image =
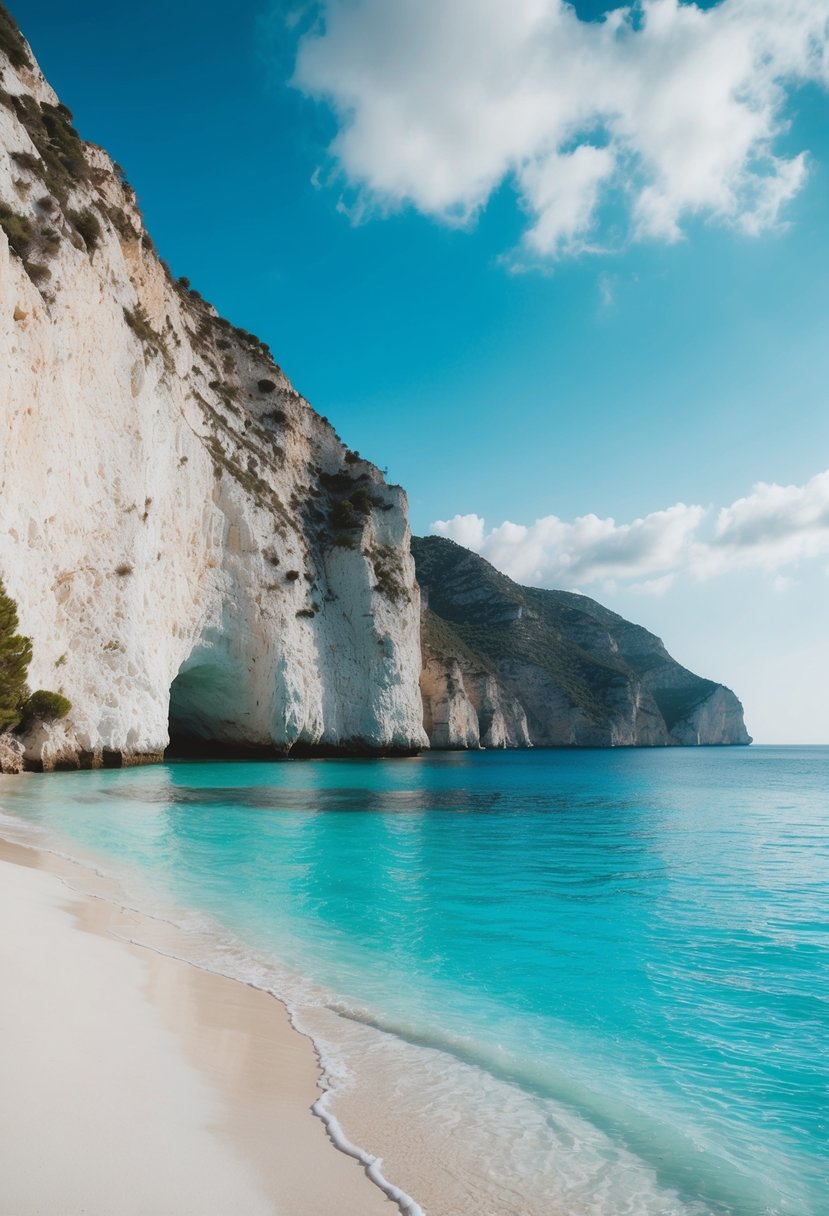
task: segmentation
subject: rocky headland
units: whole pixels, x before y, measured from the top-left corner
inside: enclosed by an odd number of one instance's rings
[[[421,681],[426,725],[433,747],[612,746],[723,745],[750,743],[740,702],[730,689],[689,672],[669,655],[659,638],[581,594],[519,586],[484,560],[446,538],[413,538],[412,546],[423,597],[422,635],[424,660]]]

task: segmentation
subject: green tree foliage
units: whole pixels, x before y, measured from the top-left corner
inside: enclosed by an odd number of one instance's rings
[[[27,727],[37,721],[52,721],[65,716],[71,708],[71,702],[61,694],[41,689],[30,694],[27,684],[27,675],[32,656],[32,640],[19,634],[19,620],[16,606],[0,580],[0,732],[14,729],[19,726]]]
[[[54,721],[67,715],[71,708],[71,702],[61,694],[41,689],[34,692],[24,701],[20,708],[21,716],[24,724],[35,721]]]
[[[20,706],[28,696],[26,681],[28,669],[32,656],[31,640],[18,633],[19,621],[15,603],[5,592],[4,586],[0,581],[0,731],[15,728],[21,720]]]

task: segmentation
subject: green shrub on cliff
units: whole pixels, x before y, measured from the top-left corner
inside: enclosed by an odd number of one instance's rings
[[[65,716],[71,708],[71,702],[61,694],[45,690],[38,690],[30,694],[26,681],[32,654],[31,640],[18,633],[19,621],[16,605],[0,581],[0,732],[14,729],[21,725],[27,726],[36,721],[51,721]]]
[[[88,209],[81,211],[69,211],[68,217],[85,244],[87,250],[90,254],[94,252],[100,240],[102,231],[99,219]]]
[[[354,506],[348,499],[335,503],[330,512],[330,522],[332,527],[339,530],[346,530],[354,528],[358,525],[359,521],[356,517]]]
[[[34,145],[39,158],[31,168],[40,176],[50,196],[64,206],[78,183],[89,179],[90,171],[85,156],[84,145],[72,124],[72,113],[64,106],[43,102],[39,104],[29,93],[9,95],[11,105]]]
[[[21,259],[25,259],[29,252],[35,236],[34,229],[28,217],[15,211],[4,203],[0,203],[0,226],[5,232],[11,248]]]
[[[8,57],[11,64],[14,68],[30,69],[33,65],[24,40],[17,24],[5,7],[0,4],[0,48]]]
[[[41,689],[34,692],[24,701],[20,708],[21,719],[24,725],[36,721],[53,721],[66,716],[71,708],[71,702],[61,694]]]

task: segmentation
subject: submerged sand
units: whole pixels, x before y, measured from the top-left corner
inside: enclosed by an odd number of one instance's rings
[[[77,892],[67,882],[68,862],[0,840],[0,1216],[192,1216],[324,1216],[390,1216],[398,1209],[369,1179],[360,1163],[335,1149],[311,1107],[320,1094],[318,1064],[311,1042],[294,1030],[282,1005],[269,994],[134,943],[141,935],[141,917],[103,898]]]

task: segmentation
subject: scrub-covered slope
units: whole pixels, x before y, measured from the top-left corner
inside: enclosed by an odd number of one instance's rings
[[[82,142],[9,16],[0,8],[0,429],[0,576],[18,608],[21,632],[33,640],[32,686],[59,690],[73,703],[67,718],[32,731],[25,741],[29,765],[126,763],[159,757],[168,743],[168,714],[174,731],[223,743],[268,749],[410,750],[424,743],[419,692],[419,598],[410,554],[405,495],[344,445],[290,384],[259,339],[226,322],[184,281],[175,282],[155,252],[124,174],[99,147]]]
[[[749,744],[739,699],[723,685],[698,677],[673,660],[657,637],[580,594],[518,586],[480,557],[443,537],[414,538],[412,545],[425,604],[423,633],[424,669],[422,680],[426,728],[436,746],[504,746],[535,745],[584,745]],[[479,691],[483,685],[488,689],[485,700]]]

